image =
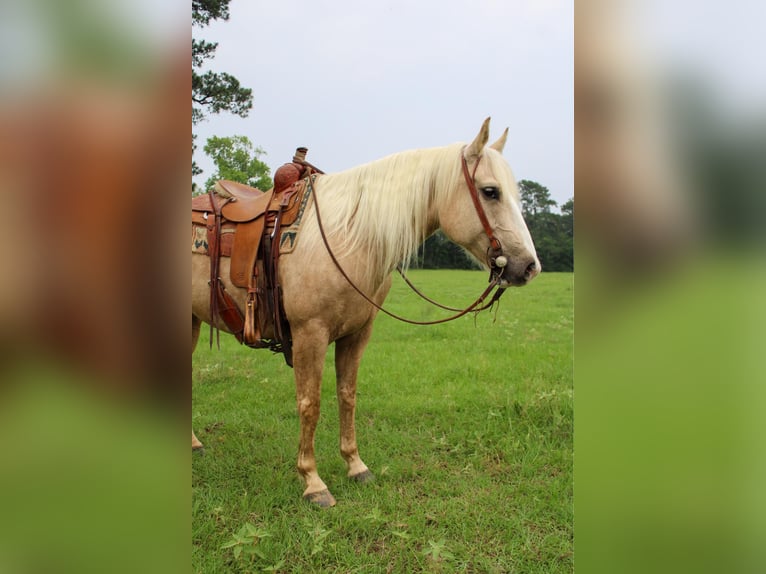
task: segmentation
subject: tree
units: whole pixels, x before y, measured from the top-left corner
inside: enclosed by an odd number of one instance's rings
[[[427,269],[478,269],[479,265],[459,246],[448,239],[440,229],[439,231],[429,237],[413,256],[410,263],[412,267]]]
[[[237,78],[227,73],[219,73],[211,71],[201,72],[203,64],[214,57],[217,44],[192,38],[192,126],[196,125],[204,119],[207,114],[217,114],[224,111],[230,112],[246,118],[252,106],[252,90],[241,86]],[[202,27],[208,25],[213,20],[229,20],[229,0],[192,0],[192,19],[193,27]],[[193,160],[192,167],[192,176],[197,175],[203,172]],[[195,136],[193,136],[192,154],[196,150]]]
[[[563,229],[566,235],[573,237],[574,233],[574,199],[572,197],[562,205],[560,209],[562,216],[562,221],[561,221]]]
[[[530,180],[522,180],[518,182],[524,217],[532,216],[532,217],[545,213],[550,213],[551,208],[558,204],[550,197],[550,193],[548,189],[540,184]]]
[[[205,189],[211,188],[218,179],[225,179],[236,181],[263,190],[268,190],[273,186],[269,167],[258,158],[266,153],[262,148],[256,148],[246,136],[236,135],[231,137],[220,137],[214,136],[209,138],[204,148],[205,153],[212,158],[216,166],[216,173],[206,180]]]
[[[192,21],[193,25],[208,25],[211,20],[216,19],[228,20],[229,16],[229,11],[228,6],[230,0],[192,0]]]
[[[552,208],[557,206],[556,201],[551,198],[548,188],[536,182],[529,180],[520,180],[519,188],[523,214],[536,248],[538,256],[545,271],[572,271],[574,267],[573,246],[573,220],[574,202],[571,198],[561,206],[561,214],[552,212]]]

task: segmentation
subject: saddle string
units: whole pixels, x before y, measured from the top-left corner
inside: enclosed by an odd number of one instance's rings
[[[331,259],[338,270],[351,287],[370,304],[383,313],[399,321],[415,325],[431,325],[443,323],[455,320],[471,312],[479,312],[492,307],[501,297],[506,289],[498,288],[488,303],[484,303],[486,298],[494,288],[498,286],[500,281],[499,275],[492,276],[488,286],[471,305],[461,310],[454,315],[446,318],[430,321],[417,321],[405,318],[387,310],[373,300],[356,285],[341,266],[330,246],[323,227],[316,192],[312,189],[315,210],[319,231],[325,247]],[[313,186],[313,178],[309,178],[308,186]],[[439,304],[431,302],[439,306]]]

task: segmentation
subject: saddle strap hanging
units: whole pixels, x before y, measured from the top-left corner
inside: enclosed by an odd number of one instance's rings
[[[243,341],[245,326],[245,321],[237,305],[225,289],[223,284],[220,280],[216,289],[217,301],[217,311],[218,315],[241,344]]]
[[[263,256],[266,280],[267,304],[273,325],[275,338],[283,353],[287,365],[292,367],[292,340],[289,325],[284,311],[281,285],[279,279],[279,259],[280,251],[279,240],[281,235],[283,211],[288,204],[291,197],[295,192],[295,185],[290,190],[286,191],[276,213],[273,230],[270,236],[266,236],[263,241],[264,251]]]
[[[214,330],[216,335],[216,343],[220,349],[220,330],[216,324],[219,317],[240,342],[242,342],[244,327],[244,319],[236,304],[226,291],[223,283],[220,279],[221,235],[222,220],[221,209],[229,201],[225,198],[220,204],[210,189],[210,196],[213,218],[207,217],[207,225],[209,242],[208,248],[210,261],[210,278],[209,282],[211,319],[210,324],[210,347],[212,348]]]
[[[244,325],[243,340],[241,342],[249,346],[255,346],[261,339],[261,335],[256,314],[256,310],[258,306],[255,289],[250,289],[248,293],[246,304]]]
[[[207,225],[209,242],[210,272],[210,277],[208,282],[210,295],[210,311],[211,315],[210,328],[210,346],[212,349],[214,329],[216,332],[216,338],[218,346],[220,347],[220,331],[215,328],[216,320],[218,316],[218,295],[220,251],[221,215],[220,206],[212,190],[209,190],[211,205],[213,212],[213,217],[211,222],[209,216]]]

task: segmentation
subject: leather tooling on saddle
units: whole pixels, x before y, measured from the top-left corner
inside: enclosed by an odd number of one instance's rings
[[[311,196],[311,190],[307,178],[322,172],[305,161],[306,148],[298,148],[292,162],[283,165],[275,172],[273,189],[265,192],[233,181],[221,180],[206,194],[192,198],[192,252],[209,255],[211,264],[210,287],[211,327],[210,342],[212,347],[214,325],[220,319],[240,342],[254,348],[268,348],[275,352],[283,352],[288,365],[292,366],[292,342],[289,325],[284,312],[281,287],[279,283],[279,254],[292,252],[296,244],[303,215]],[[235,286],[247,289],[246,309],[240,309],[227,292],[219,275],[220,257],[230,257],[230,280]]]

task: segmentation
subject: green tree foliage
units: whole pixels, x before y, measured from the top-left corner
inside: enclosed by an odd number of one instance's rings
[[[413,267],[427,269],[478,269],[479,265],[460,247],[448,239],[441,231],[437,231],[434,235],[430,236],[419,249],[417,254],[413,258],[410,264]]]
[[[228,20],[229,16],[229,10],[228,6],[230,0],[192,0],[192,19],[193,25],[201,26],[209,24],[211,20],[217,19]]]
[[[239,135],[229,137],[219,137],[215,136],[209,137],[203,151],[214,160],[216,171],[205,183],[205,190],[209,189],[218,179],[226,179],[236,181],[263,190],[268,190],[273,186],[269,167],[258,158],[265,154],[263,149],[255,147],[247,137]]]
[[[522,208],[525,218],[529,217],[533,218],[541,214],[549,214],[552,208],[558,204],[550,197],[550,192],[547,188],[536,182],[529,180],[520,180],[519,186]]]
[[[520,180],[519,187],[523,214],[536,248],[538,256],[545,271],[574,271],[573,242],[573,228],[574,200],[570,199],[562,205],[560,214],[552,212],[552,208],[556,207],[557,203],[551,198],[549,190],[539,183],[529,180]]]
[[[209,114],[216,114],[226,111],[246,118],[252,106],[252,90],[243,87],[235,77],[227,73],[208,71],[202,72],[203,64],[214,57],[217,44],[192,38],[192,125],[198,124]],[[193,26],[199,28],[207,25],[214,20],[229,20],[229,0],[192,0],[192,16]],[[199,175],[202,171],[193,161],[192,168],[192,175]],[[197,148],[194,135],[192,153]]]

